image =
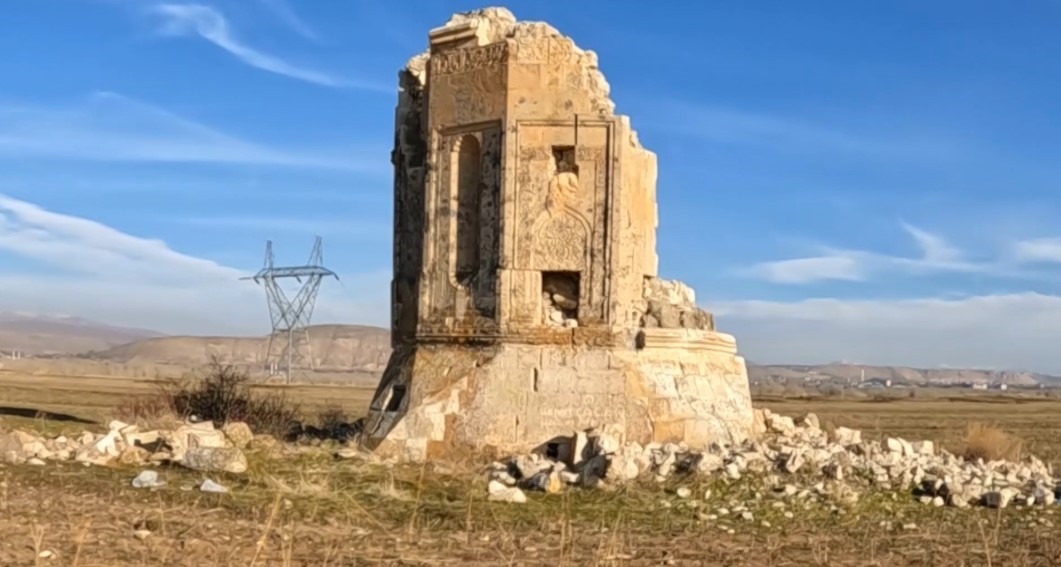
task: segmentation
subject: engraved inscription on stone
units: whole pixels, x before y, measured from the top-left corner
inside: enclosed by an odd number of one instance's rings
[[[502,43],[467,49],[461,49],[448,53],[437,55],[431,58],[431,72],[436,76],[463,73],[502,64],[507,56],[507,45]]]

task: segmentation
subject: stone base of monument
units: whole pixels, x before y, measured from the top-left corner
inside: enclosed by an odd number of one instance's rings
[[[360,442],[381,456],[410,460],[459,458],[473,454],[488,456],[533,451],[564,450],[557,447],[577,431],[606,428],[623,443],[683,442],[692,449],[704,449],[713,442],[739,442],[750,435],[753,425],[746,367],[732,336],[704,329],[641,329],[635,349],[609,349],[548,345],[503,345],[475,348],[451,345],[399,346],[393,353],[370,408]]]

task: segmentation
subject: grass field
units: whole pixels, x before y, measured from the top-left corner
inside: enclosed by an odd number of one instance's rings
[[[833,398],[790,399],[770,398],[756,400],[754,405],[787,415],[798,415],[809,412],[816,413],[824,426],[844,426],[862,430],[865,437],[878,439],[888,436],[896,436],[908,439],[931,439],[954,451],[960,451],[968,423],[981,422],[996,426],[1016,436],[1024,442],[1025,451],[1037,455],[1061,471],[1061,400],[1016,394],[1004,395],[979,392],[970,392],[964,395],[944,394],[914,399],[907,398],[846,400]]]
[[[1061,563],[1061,505],[1051,509],[963,510],[922,506],[905,495],[868,491],[855,507],[834,509],[823,504],[777,506],[778,500],[751,479],[731,483],[717,479],[680,479],[661,484],[649,482],[612,491],[571,490],[555,495],[531,493],[527,504],[519,506],[487,502],[481,473],[472,465],[386,466],[333,459],[319,451],[277,461],[253,453],[248,475],[213,477],[233,489],[229,495],[211,495],[188,489],[202,480],[202,474],[177,468],[160,470],[170,484],[157,491],[133,490],[128,483],[137,471],[50,464],[44,467],[0,466],[0,565],[840,565],[1048,565]],[[768,398],[755,403],[788,415],[816,412],[824,425],[857,427],[868,437],[891,435],[932,439],[958,450],[968,422],[990,422],[1024,439],[1027,449],[1061,466],[1061,401],[980,393],[967,396],[869,400]],[[25,410],[41,410],[101,421],[127,396],[154,392],[153,383],[124,378],[31,376],[0,373],[0,404],[6,411],[0,425],[78,431],[88,424],[27,418]],[[308,409],[338,404],[355,416],[367,406],[370,389],[314,385],[286,387],[285,392]],[[753,522],[718,515],[718,508],[747,504]],[[679,484],[693,488],[695,506],[673,494]],[[818,480],[796,478],[793,482],[810,484]]]
[[[31,409],[96,421],[108,420],[114,418],[114,408],[123,401],[135,396],[150,396],[158,392],[158,382],[147,379],[101,376],[72,377],[68,376],[19,374],[0,370],[0,406]],[[258,392],[282,392],[311,415],[319,408],[337,406],[354,416],[363,414],[369,403],[373,392],[372,388],[314,384],[260,384],[252,387]]]

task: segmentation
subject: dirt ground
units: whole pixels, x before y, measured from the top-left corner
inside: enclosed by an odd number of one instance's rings
[[[907,495],[869,491],[856,506],[834,510],[824,505],[776,507],[778,500],[754,480],[680,479],[661,484],[649,482],[611,491],[570,490],[558,495],[530,493],[524,506],[487,502],[482,472],[473,464],[396,467],[335,459],[325,450],[311,449],[279,459],[251,453],[248,474],[210,477],[231,489],[229,494],[205,494],[196,489],[204,474],[173,467],[158,470],[168,485],[156,490],[137,490],[129,485],[137,470],[50,463],[42,467],[0,465],[0,565],[470,565],[1061,565],[1061,507],[1003,510],[935,508],[919,505]],[[1024,439],[1027,449],[1061,465],[1061,402],[1017,395],[980,395],[954,398],[874,400],[814,399],[763,399],[756,403],[789,415],[815,411],[825,425],[858,427],[868,436],[889,435],[933,439],[951,447],[959,443],[968,422],[990,422]],[[101,420],[126,396],[155,391],[149,381],[104,377],[23,376],[0,373],[0,428],[23,427],[75,433],[95,426],[70,419]],[[338,404],[354,415],[366,407],[370,389],[327,386],[292,386],[287,393],[308,407]],[[748,503],[755,520],[708,516],[737,503]],[[674,496],[677,485],[693,488],[694,496],[686,501]],[[50,419],[33,418],[38,410],[51,412]]]

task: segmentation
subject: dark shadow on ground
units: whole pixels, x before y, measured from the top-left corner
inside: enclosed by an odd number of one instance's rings
[[[7,416],[20,417],[32,419],[40,419],[64,422],[70,422],[86,424],[92,424],[96,422],[68,414],[57,413],[31,408],[26,408],[8,407],[0,406],[0,416]]]

